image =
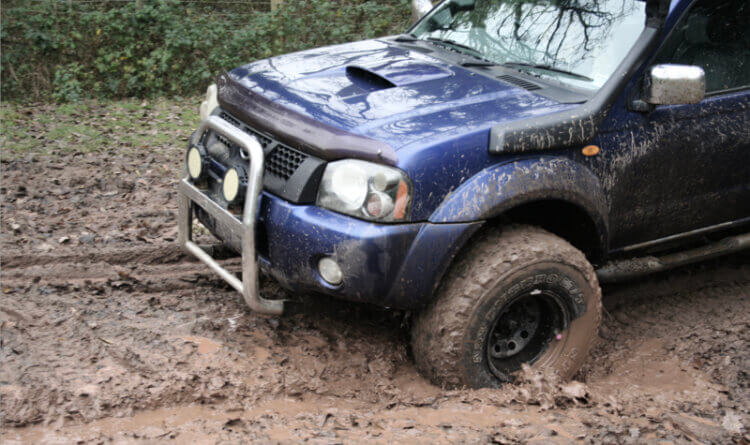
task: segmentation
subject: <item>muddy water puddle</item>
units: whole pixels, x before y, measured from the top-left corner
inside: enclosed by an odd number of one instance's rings
[[[35,443],[54,444],[62,444],[110,439],[123,443],[161,442],[170,439],[177,439],[179,443],[210,443],[214,441],[210,432],[256,421],[260,418],[269,418],[289,420],[302,414],[321,419],[321,426],[330,416],[331,410],[363,408],[361,403],[322,398],[317,398],[309,401],[289,399],[280,399],[263,402],[247,410],[236,407],[201,405],[195,404],[142,411],[128,417],[100,419],[86,424],[38,425],[4,431],[2,443],[10,445]],[[288,441],[294,438],[287,427],[272,427],[266,429],[266,433],[272,441]]]
[[[263,442],[280,443],[296,442],[299,438],[296,431],[314,429],[337,432],[356,442],[370,438],[382,443],[389,443],[394,439],[411,443],[426,443],[420,434],[426,430],[442,431],[454,428],[485,429],[534,425],[539,426],[552,421],[550,416],[533,412],[524,413],[495,407],[477,406],[461,403],[442,408],[416,407],[368,412],[366,404],[338,399],[315,398],[307,401],[288,399],[270,400],[247,410],[219,406],[193,405],[142,411],[130,417],[101,419],[87,424],[74,424],[51,426],[32,426],[5,431],[2,442],[9,445],[30,443],[55,444],[108,441],[119,443],[161,443],[173,439],[177,443],[216,443],[218,432],[241,430],[249,425],[260,425],[259,433]],[[575,427],[575,421],[570,420],[565,426],[562,421],[555,424],[554,432],[569,440],[582,437],[585,430]],[[537,427],[533,435],[545,437],[544,428]]]
[[[204,354],[211,355],[215,353],[221,349],[222,344],[213,340],[204,337],[188,336],[184,336],[180,339],[197,345],[197,352],[200,354]]]
[[[213,424],[219,426],[229,418],[230,414],[204,406],[195,405],[172,408],[165,408],[137,413],[131,417],[117,418],[105,418],[86,424],[51,427],[35,426],[6,431],[3,440],[5,444],[28,444],[32,443],[61,444],[73,443],[81,441],[87,442],[106,437],[125,442],[148,441],[157,441],[175,437],[174,430],[179,429],[180,439],[192,442],[206,442],[211,438],[200,432],[201,424]]]
[[[691,392],[705,390],[710,386],[710,378],[703,373],[692,369],[688,370],[686,366],[682,364],[678,358],[665,352],[664,339],[646,339],[632,346],[622,361],[617,362],[607,377],[589,382],[590,386],[606,394],[614,394],[620,392],[674,393]]]

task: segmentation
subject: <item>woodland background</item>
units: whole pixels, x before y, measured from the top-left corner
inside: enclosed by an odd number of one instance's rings
[[[259,59],[309,48],[399,33],[406,29],[409,19],[409,0],[62,0],[6,0],[2,2],[0,42],[2,48],[1,71],[1,91],[3,101],[24,102],[74,102],[84,99],[142,98],[192,96],[202,93],[218,72]]]

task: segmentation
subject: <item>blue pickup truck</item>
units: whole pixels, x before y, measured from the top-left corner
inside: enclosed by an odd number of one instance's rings
[[[416,22],[405,34],[305,51],[254,62],[220,75],[201,106],[202,123],[191,137],[185,159],[187,175],[179,182],[180,243],[237,289],[253,311],[281,315],[285,302],[264,298],[257,282],[261,271],[294,292],[315,293],[412,312],[412,354],[421,373],[444,387],[495,387],[511,380],[523,364],[570,378],[587,358],[601,322],[601,282],[622,280],[743,249],[750,245],[750,1],[730,0],[445,0],[436,5],[415,0]],[[196,218],[243,261],[241,278],[218,264],[213,250],[193,241],[192,228]]]

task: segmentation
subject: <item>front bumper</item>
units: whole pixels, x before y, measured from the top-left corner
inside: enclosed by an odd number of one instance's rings
[[[444,271],[465,239],[479,227],[478,223],[456,224],[441,224],[421,223],[390,225],[378,224],[360,220],[312,205],[295,205],[264,191],[260,198],[256,232],[257,262],[259,267],[286,288],[295,292],[321,293],[348,300],[401,309],[415,309],[428,302]],[[217,237],[233,250],[241,252],[241,240],[209,213],[200,208],[195,210],[199,220]],[[344,278],[340,285],[334,286],[324,281],[318,272],[317,265],[321,257],[330,257],[341,266]]]
[[[179,183],[180,215],[180,243],[219,274],[241,293],[251,308],[264,313],[277,314],[283,312],[283,302],[262,299],[257,286],[257,267],[273,277],[284,287],[295,292],[315,292],[355,301],[402,309],[415,309],[427,303],[452,259],[464,242],[482,224],[476,223],[442,224],[423,223],[401,224],[378,224],[346,216],[312,205],[294,204],[261,190],[263,169],[263,150],[247,150],[251,153],[249,181],[242,220],[212,200],[186,178]],[[195,216],[224,244],[241,254],[243,259],[242,280],[225,270],[191,240],[192,221]],[[211,117],[201,124],[198,135],[211,128],[240,144],[255,146],[254,139],[217,117]],[[323,280],[316,267],[322,257],[330,257],[341,267],[344,279],[340,285],[332,285]]]

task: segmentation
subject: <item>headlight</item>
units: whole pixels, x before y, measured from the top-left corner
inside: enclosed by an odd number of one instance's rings
[[[236,201],[240,198],[244,187],[243,182],[247,182],[247,177],[244,171],[235,167],[227,169],[222,180],[222,194],[224,198],[228,203],[232,203]]]
[[[219,106],[218,101],[217,85],[211,84],[208,88],[206,94],[205,100],[201,103],[200,108],[200,116],[201,120],[204,120],[211,115],[212,112]]]
[[[188,149],[186,157],[186,168],[189,176],[194,180],[199,180],[206,170],[207,162],[207,157],[203,149],[197,146],[193,146]]]
[[[411,203],[411,184],[405,173],[398,169],[358,160],[344,160],[329,163],[323,175],[317,199],[317,205],[342,213],[365,219],[388,222],[397,221],[403,221],[407,219]]]

